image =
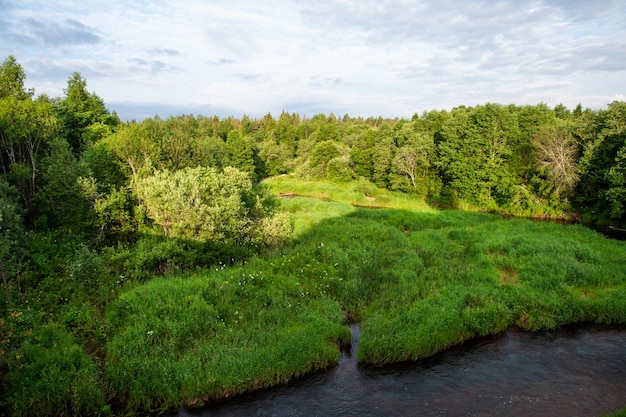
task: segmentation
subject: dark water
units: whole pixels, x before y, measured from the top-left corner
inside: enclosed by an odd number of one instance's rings
[[[584,325],[550,332],[532,333],[513,331],[471,342],[420,362],[381,367],[357,366],[355,355],[343,355],[338,365],[330,370],[301,379],[288,385],[248,395],[214,406],[197,410],[179,411],[178,416],[282,416],[382,416],[596,416],[626,406],[626,327],[588,326]],[[353,326],[354,340],[353,354],[358,342],[358,327]]]

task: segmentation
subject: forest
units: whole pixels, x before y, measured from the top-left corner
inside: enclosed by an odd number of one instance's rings
[[[124,122],[110,110],[79,73],[70,74],[62,97],[50,97],[28,88],[23,67],[11,55],[0,65],[0,271],[3,295],[0,304],[0,406],[3,415],[105,415],[196,406],[289,379],[332,364],[347,336],[345,320],[363,320],[363,362],[382,363],[423,357],[477,335],[499,332],[513,323],[531,331],[579,321],[626,323],[626,259],[623,242],[610,241],[581,225],[626,229],[626,102],[612,102],[604,109],[568,108],[564,106],[487,104],[427,111],[407,119],[281,113],[260,118],[189,115]],[[400,333],[392,336],[407,343],[403,349],[374,344],[391,322],[398,324],[428,316],[431,307],[445,305],[462,315],[440,318],[455,332],[424,346]],[[450,256],[468,262],[454,266],[465,274],[451,286],[434,285]],[[509,243],[520,218],[553,219],[576,225],[522,221],[524,235]],[[407,313],[389,307],[399,299],[415,307]],[[358,204],[330,190],[348,190],[359,195]],[[484,277],[493,275],[499,285],[488,289]],[[382,211],[356,211],[360,205],[380,207]],[[342,242],[344,230],[361,243]],[[554,274],[565,283],[547,282]],[[321,199],[305,200],[319,190]],[[500,234],[487,236],[489,227]],[[409,276],[421,281],[409,284]]]

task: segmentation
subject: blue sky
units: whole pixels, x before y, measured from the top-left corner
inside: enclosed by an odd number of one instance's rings
[[[78,1],[0,0],[0,60],[13,54],[26,71],[26,86],[54,97],[62,96],[68,77],[76,70],[87,79],[88,89],[99,95],[123,119],[190,114],[258,117],[270,112],[277,117],[283,110],[310,116],[319,113],[358,116],[408,117],[424,111],[495,102],[506,104],[564,104],[572,109],[580,102],[584,107],[601,108],[615,100],[626,100],[626,1],[601,0],[485,1],[463,0],[383,1],[319,0],[315,2],[234,0]]]

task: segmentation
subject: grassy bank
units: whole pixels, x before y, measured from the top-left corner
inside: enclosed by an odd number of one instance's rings
[[[610,240],[587,228],[504,218],[489,214],[455,211],[436,211],[392,193],[383,193],[366,184],[331,185],[320,183],[293,183],[286,177],[267,182],[273,191],[292,195],[281,200],[281,210],[291,216],[295,234],[291,241],[246,262],[230,266],[219,265],[183,276],[169,276],[131,285],[107,305],[103,320],[105,328],[98,333],[102,346],[95,357],[66,329],[49,325],[41,327],[11,365],[4,387],[8,415],[52,415],[65,406],[69,415],[80,409],[85,414],[159,410],[194,406],[287,381],[311,371],[331,366],[338,360],[341,345],[349,340],[348,322],[361,322],[360,362],[384,363],[422,358],[472,338],[501,331],[512,325],[532,331],[578,322],[626,323],[626,243]],[[362,199],[378,202],[377,209],[354,207]],[[32,355],[32,365],[25,366],[24,355]],[[316,198],[302,197],[309,189]]]
[[[349,342],[350,333],[342,324],[344,319],[338,304],[329,298],[311,297],[305,294],[294,276],[273,273],[271,264],[259,258],[246,265],[201,274],[186,278],[158,279],[123,295],[109,308],[108,317],[116,331],[109,344],[106,378],[119,400],[128,408],[138,410],[156,410],[174,407],[193,407],[211,400],[225,398],[248,391],[285,382],[292,378],[337,363],[340,344]]]
[[[355,209],[345,204],[298,197],[283,200],[283,209],[291,213],[300,232],[293,242],[243,265],[183,279],[160,279],[125,295],[110,310],[114,324],[118,330],[109,347],[110,366],[106,375],[131,408],[187,406],[286,381],[305,372],[328,366],[337,361],[339,345],[348,338],[344,324],[351,320],[361,321],[360,362],[384,363],[422,358],[477,336],[499,332],[513,325],[529,330],[549,329],[573,322],[626,323],[626,257],[623,243],[609,240],[586,228],[508,219],[479,213]],[[155,381],[160,381],[160,390],[154,391]],[[128,388],[129,376],[135,388]]]

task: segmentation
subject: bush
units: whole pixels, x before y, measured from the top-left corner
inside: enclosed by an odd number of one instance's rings
[[[99,370],[82,348],[74,343],[70,335],[53,325],[42,325],[32,333],[9,360],[9,371],[4,382],[5,393],[11,416],[55,416],[98,415],[106,412],[106,395],[100,380]]]

